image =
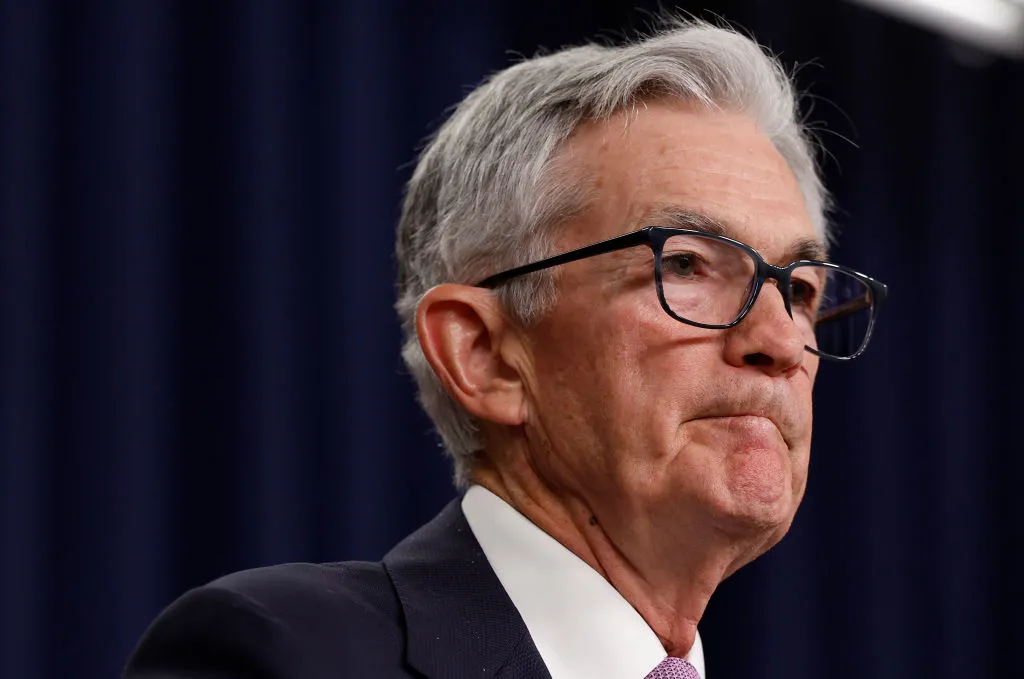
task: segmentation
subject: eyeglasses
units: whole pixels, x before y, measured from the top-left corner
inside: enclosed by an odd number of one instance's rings
[[[849,268],[826,262],[802,260],[780,267],[767,263],[756,250],[741,242],[719,235],[688,229],[649,226],[645,228],[493,275],[480,282],[479,287],[494,288],[514,278],[563,264],[639,245],[647,245],[653,252],[656,290],[662,307],[672,318],[692,326],[711,329],[725,329],[738,325],[752,309],[766,280],[770,278],[776,280],[788,314],[804,337],[807,351],[827,359],[850,360],[863,353],[872,334],[879,304],[887,297],[887,285]]]

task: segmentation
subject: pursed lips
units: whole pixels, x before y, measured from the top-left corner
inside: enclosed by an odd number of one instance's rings
[[[690,421],[701,420],[723,419],[756,418],[768,421],[774,426],[782,438],[787,448],[792,448],[792,444],[789,438],[783,430],[779,423],[772,415],[764,413],[748,412],[734,412],[732,413],[726,413],[706,415],[695,418]]]

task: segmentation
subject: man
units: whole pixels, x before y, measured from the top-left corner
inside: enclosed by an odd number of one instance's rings
[[[466,98],[423,153],[409,186],[398,235],[399,309],[408,338],[403,353],[467,493],[377,563],[290,565],[235,574],[188,593],[155,621],[126,668],[127,677],[617,677],[705,677],[698,626],[710,596],[723,579],[773,546],[788,530],[805,488],[811,433],[811,391],[821,358],[853,359],[868,342],[885,285],[826,260],[826,199],[788,79],[778,64],[742,35],[700,24],[680,23],[649,39],[619,48],[583,46],[521,63],[494,76]]]

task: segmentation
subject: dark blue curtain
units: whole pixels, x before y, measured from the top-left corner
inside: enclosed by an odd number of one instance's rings
[[[655,2],[578,0],[271,2],[2,2],[0,13],[0,677],[35,679],[114,677],[148,622],[176,595],[228,571],[284,561],[375,558],[454,497],[449,471],[398,357],[399,333],[392,309],[393,233],[401,191],[420,141],[473,84],[514,57],[644,25]],[[711,678],[1015,676],[1024,605],[1021,488],[1024,473],[1024,369],[1015,352],[1024,327],[1020,161],[1024,156],[1024,66],[947,44],[943,39],[833,0],[684,3],[685,9],[718,11],[751,31],[801,70],[831,155],[825,169],[840,206],[840,260],[877,275],[893,288],[872,348],[862,360],[821,370],[809,492],[792,532],[780,546],[721,586],[702,625]]]

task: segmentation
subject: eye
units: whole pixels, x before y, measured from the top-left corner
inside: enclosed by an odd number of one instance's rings
[[[680,253],[664,254],[662,261],[662,268],[664,273],[686,277],[693,276],[700,262],[699,256],[693,253],[679,252]]]
[[[808,307],[812,307],[817,303],[818,291],[813,283],[806,281],[792,278],[791,282],[790,299],[792,304]]]

